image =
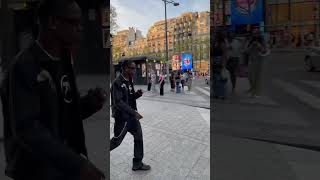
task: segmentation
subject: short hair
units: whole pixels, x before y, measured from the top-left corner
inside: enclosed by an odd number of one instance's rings
[[[75,0],[43,0],[40,4],[37,12],[40,28],[46,29],[48,26],[49,17],[52,16],[60,16],[64,15],[68,12],[68,8],[70,4],[72,4],[76,2]]]
[[[121,62],[121,69],[123,70],[131,64],[135,63],[131,60],[125,60]]]

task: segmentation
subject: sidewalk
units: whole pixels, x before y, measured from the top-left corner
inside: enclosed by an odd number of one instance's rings
[[[247,78],[237,78],[237,82],[236,93],[234,94],[231,93],[232,87],[230,80],[227,85],[227,98],[226,100],[222,100],[214,99],[214,104],[218,103],[219,104],[235,104],[252,105],[254,106],[257,105],[276,107],[280,105],[271,98],[263,94],[258,98],[253,98],[249,96],[250,95],[245,92],[249,89],[249,82]]]
[[[171,91],[171,86],[166,83],[164,86],[164,94],[165,95],[161,96],[160,95],[159,85],[156,85],[156,92],[151,91],[147,91],[147,86],[145,85],[136,85],[135,87],[136,91],[138,89],[142,89],[144,92],[142,99],[147,100],[152,100],[162,102],[163,102],[186,105],[191,106],[203,108],[210,109],[210,102],[209,97],[206,99],[202,97],[197,94],[192,90],[188,92],[188,87],[185,87],[185,90],[180,93],[176,93],[175,91]],[[192,87],[193,89],[196,87]]]
[[[214,160],[213,179],[233,180],[235,176],[237,180],[249,180],[253,179],[266,180],[314,180],[319,179],[320,173],[318,170],[320,166],[320,153],[308,150],[247,139],[254,138],[279,141],[298,144],[310,143],[314,145],[319,141],[320,134],[317,129],[310,127],[312,125],[306,119],[296,112],[292,112],[289,108],[283,107],[271,98],[265,95],[256,99],[248,97],[245,92],[249,87],[246,79],[239,79],[238,83],[237,96],[225,102],[215,100],[214,106],[214,114],[211,115],[213,125],[211,131],[213,155]]]
[[[139,179],[140,180],[180,180],[193,179],[210,180],[210,113],[209,109],[200,108],[183,105],[178,105],[174,103],[162,102],[150,97],[138,99],[138,110],[144,117],[141,121],[144,137],[144,145],[145,153],[144,162],[151,165],[151,171],[145,172],[135,172],[131,170],[132,166],[133,150],[133,137],[128,133],[121,145],[110,153],[110,168],[111,172],[110,179],[115,180]],[[111,117],[110,136],[113,137],[113,129],[114,119]],[[165,93],[168,94],[167,88]]]

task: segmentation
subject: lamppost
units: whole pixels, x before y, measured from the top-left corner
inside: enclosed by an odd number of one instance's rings
[[[172,4],[175,6],[179,6],[179,3],[175,2],[171,0],[172,1],[166,0],[161,0],[164,2],[165,10],[165,31],[166,47],[166,62],[167,78],[168,83],[169,81],[169,66],[168,51],[168,43],[167,30],[168,32],[167,27],[167,4],[171,3]]]

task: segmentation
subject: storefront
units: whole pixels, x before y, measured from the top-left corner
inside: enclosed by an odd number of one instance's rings
[[[148,75],[149,77],[152,73],[156,74],[156,81],[158,81],[160,74],[166,72],[166,64],[162,61],[161,61],[159,57],[145,56],[138,56],[136,57],[124,58],[120,59],[119,64],[114,65],[115,70],[115,74],[116,76],[120,74],[121,70],[121,62],[128,60],[135,62],[136,66],[136,75],[134,80],[135,84],[140,85],[147,85],[147,84],[149,80]]]

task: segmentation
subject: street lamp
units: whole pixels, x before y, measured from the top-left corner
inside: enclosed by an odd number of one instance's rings
[[[167,80],[169,83],[169,66],[168,51],[168,41],[167,30],[168,32],[167,28],[168,30],[167,25],[167,4],[171,3],[172,4],[175,6],[179,6],[179,3],[175,2],[171,0],[172,1],[166,0],[161,0],[164,2],[165,10],[165,30],[166,46],[166,59],[167,65],[166,63],[167,76]]]

